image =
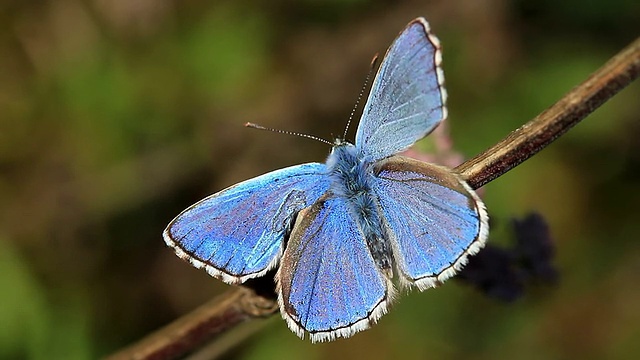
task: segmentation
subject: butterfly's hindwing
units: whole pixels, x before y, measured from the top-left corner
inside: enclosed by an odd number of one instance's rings
[[[395,156],[376,164],[376,178],[373,182],[373,189],[377,196],[394,253],[397,267],[405,284],[414,285],[422,289],[434,286],[450,277],[466,263],[467,256],[474,254],[484,245],[488,231],[488,218],[483,204],[473,190],[448,169],[408,158]]]
[[[393,289],[386,278],[379,270],[369,250],[363,233],[349,209],[345,199],[329,195],[321,198],[316,204],[300,212],[283,257],[277,277],[277,289],[282,314],[289,326],[298,336],[303,337],[305,330],[309,332],[312,341],[332,340],[337,337],[347,337],[358,331],[368,328],[371,322],[375,322],[386,311],[387,301]]]

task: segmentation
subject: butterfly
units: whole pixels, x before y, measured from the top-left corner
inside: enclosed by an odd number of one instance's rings
[[[367,328],[385,314],[396,292],[395,286],[424,290],[438,285],[456,273],[466,263],[467,257],[482,249],[488,234],[488,215],[480,198],[461,177],[448,168],[397,155],[433,130],[447,115],[440,43],[422,17],[409,23],[389,48],[376,74],[358,126],[354,144],[337,139],[325,163],[309,163],[280,169],[237,184],[207,197],[186,209],[170,222],[163,235],[166,243],[184,260],[229,284],[239,284],[277,267],[275,278],[280,311],[289,328],[302,339],[307,332],[313,342],[334,340],[339,337],[347,337]]]

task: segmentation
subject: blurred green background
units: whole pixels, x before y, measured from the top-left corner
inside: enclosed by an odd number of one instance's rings
[[[300,138],[247,130],[242,126],[246,121],[326,137],[341,133],[375,52],[383,52],[408,21],[424,15],[443,44],[452,134],[456,150],[473,157],[546,108],[640,34],[640,2],[633,0],[480,0],[386,1],[382,0],[276,1],[65,0],[47,1],[0,0],[0,359],[90,359],[110,354],[230,288],[178,259],[164,244],[160,232],[184,207],[230,184],[288,165],[324,159],[329,149],[325,145]],[[531,286],[523,300],[503,305],[454,280],[439,289],[403,296],[378,325],[347,340],[315,346],[294,336],[279,318],[270,319],[261,330],[225,355],[229,358],[256,359],[338,358],[397,359],[515,358],[522,359],[636,359],[640,357],[640,211],[640,85],[637,81],[544,151],[483,189],[493,226],[490,241],[499,244],[509,237],[508,219],[535,210],[546,216],[557,244],[557,263],[562,276],[557,286]]]

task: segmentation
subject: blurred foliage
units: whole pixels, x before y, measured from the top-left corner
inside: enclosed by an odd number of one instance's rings
[[[86,308],[78,297],[73,295],[65,299],[66,304],[62,306],[54,306],[46,303],[47,291],[29,271],[29,266],[16,250],[12,248],[11,243],[0,239],[0,286],[5,292],[0,310],[0,319],[2,323],[0,334],[0,357],[10,359],[21,353],[25,358],[41,359],[50,358],[81,359],[90,358],[91,353],[90,348],[91,341],[87,325],[88,316]]]
[[[307,140],[243,130],[246,121],[328,137],[341,132],[375,52],[382,52],[410,19],[425,15],[443,44],[452,134],[455,148],[471,157],[545,109],[640,34],[640,2],[632,0],[597,1],[465,0],[402,1],[360,0],[250,2],[246,1],[92,0],[22,1],[0,1],[0,258],[0,358],[79,359],[99,357],[121,348],[229,288],[177,259],[164,245],[160,233],[171,218],[199,198],[238,181],[287,165],[323,159],[327,148]],[[535,287],[519,302],[504,305],[454,281],[436,290],[405,295],[375,327],[348,340],[316,345],[298,339],[277,319],[228,355],[237,358],[320,359],[340,357],[394,358],[596,358],[629,359],[640,357],[640,286],[640,252],[637,244],[640,165],[640,85],[634,83],[549,148],[486,187],[483,192],[492,220],[491,242],[507,238],[510,219],[535,209],[547,219],[556,242],[560,281],[556,287]]]

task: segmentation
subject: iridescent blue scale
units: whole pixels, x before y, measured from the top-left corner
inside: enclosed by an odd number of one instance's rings
[[[182,258],[229,284],[241,283],[277,267],[276,286],[281,313],[291,330],[302,338],[307,331],[314,342],[346,337],[367,328],[385,313],[395,291],[395,285],[423,290],[435,286],[450,277],[465,264],[468,256],[474,254],[484,245],[488,232],[488,218],[483,204],[473,190],[456,174],[449,169],[396,155],[432,131],[447,115],[439,42],[430,32],[426,20],[419,18],[410,23],[396,39],[382,61],[363,112],[353,145],[343,140],[337,140],[325,164],[311,163],[278,170],[238,184],[210,196],[186,209],[171,222],[164,233],[165,242]]]

